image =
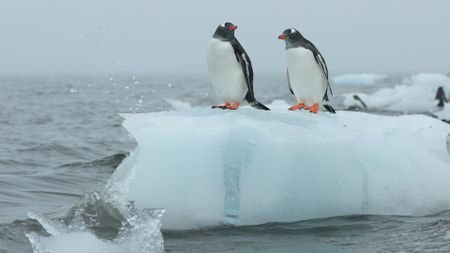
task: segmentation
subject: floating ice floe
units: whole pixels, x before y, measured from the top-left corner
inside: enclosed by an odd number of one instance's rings
[[[371,86],[387,78],[387,75],[381,74],[377,74],[363,73],[361,74],[345,74],[336,76],[332,78],[332,83],[336,85],[344,85],[363,86]]]
[[[422,73],[404,79],[402,85],[397,85],[391,88],[383,88],[372,94],[358,93],[352,93],[344,94],[344,106],[347,108],[354,106],[359,102],[354,99],[355,94],[365,102],[369,110],[379,110],[394,111],[408,113],[419,113],[436,111],[438,102],[435,98],[436,91],[441,85],[446,92],[450,92],[450,79],[443,74]]]
[[[450,131],[450,126],[429,116],[415,115],[393,117],[341,111],[334,115],[326,113],[312,114],[306,111],[288,112],[285,102],[275,101],[268,112],[245,107],[235,111],[196,108],[182,111],[124,115],[124,126],[135,138],[138,145],[136,149],[113,174],[110,183],[114,185],[126,185],[127,198],[139,208],[162,208],[166,211],[162,220],[162,227],[168,229],[188,229],[226,224],[241,225],[259,224],[271,222],[285,222],[344,215],[370,214],[391,215],[424,215],[433,214],[450,208],[450,157],[446,147],[446,138]]]

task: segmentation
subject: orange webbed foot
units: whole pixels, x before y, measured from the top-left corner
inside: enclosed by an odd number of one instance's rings
[[[231,107],[230,103],[227,102],[223,105],[217,105],[210,107],[213,109],[229,109],[230,105]]]
[[[304,103],[301,103],[297,104],[288,108],[288,110],[294,111],[295,110],[299,110],[305,108],[305,104]]]
[[[233,104],[233,105],[228,104],[228,107],[227,108],[231,110],[237,110],[239,106],[239,102],[235,101]]]
[[[312,113],[317,113],[319,110],[319,105],[318,103],[314,103],[313,105],[306,108],[308,110]]]

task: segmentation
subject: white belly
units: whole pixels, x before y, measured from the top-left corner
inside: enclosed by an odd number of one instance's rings
[[[239,62],[237,60],[233,48],[230,43],[213,38],[212,38],[209,44],[207,54],[207,61],[210,79],[217,94],[223,101],[232,103],[235,101],[242,102],[242,101],[247,93],[248,88],[246,82],[243,71]]]
[[[315,60],[312,51],[300,47],[299,47],[286,50],[287,63],[290,79],[291,87],[299,103],[300,101],[310,105],[317,103],[321,104],[327,87],[327,83],[326,78],[322,70]]]

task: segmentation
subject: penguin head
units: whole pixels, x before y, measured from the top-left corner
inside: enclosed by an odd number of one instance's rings
[[[299,31],[293,28],[288,29],[284,30],[282,34],[278,36],[278,38],[285,41],[288,48],[291,46],[292,46],[301,42],[304,38]]]
[[[230,22],[225,22],[218,26],[213,36],[214,38],[219,39],[223,41],[230,41],[234,39],[234,33],[237,28],[237,26]]]

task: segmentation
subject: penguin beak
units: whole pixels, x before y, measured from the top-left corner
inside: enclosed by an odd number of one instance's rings
[[[238,27],[234,25],[230,27],[230,30],[235,31]]]
[[[283,35],[279,35],[278,38],[278,39],[283,40],[286,38],[286,35],[282,34]]]

